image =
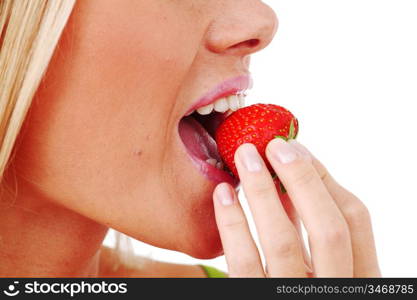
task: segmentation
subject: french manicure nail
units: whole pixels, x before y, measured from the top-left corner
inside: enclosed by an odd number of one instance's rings
[[[304,146],[297,141],[293,139],[288,142],[289,143],[294,147],[295,147],[300,154],[306,159],[310,161],[312,161],[312,155],[310,151]]]
[[[261,171],[262,167],[261,157],[260,156],[256,148],[253,144],[247,143],[242,145],[241,145],[238,153],[239,157],[246,169],[250,172],[257,172]]]
[[[289,143],[282,139],[278,138],[276,138],[270,142],[270,146],[269,150],[273,153],[271,153],[280,163],[284,164],[288,164],[294,161],[298,158],[298,153],[296,149]]]
[[[215,196],[218,201],[224,206],[229,206],[233,204],[234,200],[234,198],[229,187],[228,187],[226,183],[222,183],[218,185],[215,192]]]

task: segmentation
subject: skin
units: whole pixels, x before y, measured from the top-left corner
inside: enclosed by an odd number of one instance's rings
[[[197,258],[212,258],[224,254],[214,214],[212,195],[215,185],[199,172],[187,155],[178,133],[178,122],[194,102],[204,94],[225,80],[248,73],[250,55],[266,47],[272,39],[277,28],[277,19],[273,11],[259,0],[131,0],[91,0],[78,1],[43,80],[37,92],[17,141],[15,153],[4,178],[4,183],[14,192],[3,193],[0,212],[0,276],[98,276],[109,258],[103,258],[102,241],[110,227],[151,245],[183,252]]]
[[[235,153],[235,161],[254,220],[259,237],[261,249],[257,249],[249,230],[247,221],[235,193],[227,183],[218,184],[214,193],[214,202],[217,221],[229,269],[229,275],[233,277],[381,277],[378,264],[370,216],[364,204],[354,195],[337,183],[320,161],[312,155],[306,147],[293,140],[287,143],[281,139],[275,139],[267,145],[266,154],[269,161],[288,192],[284,195],[277,191],[270,175],[255,146],[251,144],[242,144]],[[299,224],[301,219],[306,228],[311,256],[306,254]],[[260,258],[260,250],[264,254],[267,268],[263,267]]]
[[[132,1],[91,0],[78,2],[43,81],[36,95],[18,140],[14,157],[5,176],[5,183],[17,188],[15,197],[3,195],[0,213],[0,276],[7,276],[184,276],[203,276],[201,270],[194,267],[155,263],[148,269],[137,269],[124,266],[113,272],[110,268],[118,258],[101,244],[110,226],[148,244],[183,252],[198,258],[212,258],[225,253],[231,276],[379,276],[369,215],[357,198],[337,184],[317,160],[297,159],[289,164],[281,164],[272,156],[278,149],[268,148],[268,157],[288,191],[288,197],[278,194],[264,167],[258,172],[249,172],[240,161],[250,146],[244,144],[237,152],[236,160],[244,191],[250,203],[261,241],[262,249],[256,249],[234,192],[232,205],[225,206],[220,203],[219,190],[231,187],[224,183],[216,186],[200,174],[186,154],[177,131],[178,122],[195,100],[224,80],[248,73],[249,56],[267,46],[274,36],[277,26],[276,16],[269,7],[257,0],[138,0]],[[310,239],[311,259],[303,253],[303,245],[298,237],[300,219],[305,223]],[[265,252],[268,268],[266,272],[259,261],[259,251]],[[305,264],[310,265],[312,273],[307,271]]]

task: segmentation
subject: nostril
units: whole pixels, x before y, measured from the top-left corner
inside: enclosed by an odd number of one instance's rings
[[[260,44],[260,40],[258,39],[252,39],[247,41],[247,45],[250,47],[256,47]]]
[[[258,39],[250,39],[245,41],[234,45],[231,47],[232,49],[241,48],[253,48],[257,47],[260,43],[260,40]]]

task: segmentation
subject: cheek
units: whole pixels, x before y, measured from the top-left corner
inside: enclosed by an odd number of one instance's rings
[[[36,184],[46,197],[102,223],[106,223],[117,229],[146,242],[186,252],[193,256],[204,258],[216,256],[221,250],[211,199],[201,199],[202,186],[209,188],[203,178],[197,179],[181,178],[190,171],[175,164],[185,158],[178,148],[178,140],[172,138],[177,129],[172,127],[178,117],[172,115],[178,104],[176,95],[192,64],[201,34],[194,27],[193,36],[185,33],[189,26],[184,18],[178,21],[178,13],[165,14],[165,19],[157,20],[162,14],[156,10],[154,14],[137,16],[137,12],[118,12],[127,18],[110,19],[104,5],[91,10],[80,7],[80,14],[75,14],[62,38],[59,49],[50,65],[47,75],[35,98],[21,136],[15,162],[19,175]],[[94,1],[78,1],[84,6]],[[140,1],[149,5],[155,1]]]
[[[69,30],[74,29],[66,41],[67,47],[76,53],[71,65],[77,64],[82,66],[83,77],[93,78],[97,89],[112,90],[118,97],[122,92],[125,97],[134,96],[137,104],[140,100],[148,108],[160,104],[156,99],[164,99],[172,103],[175,99],[166,99],[166,95],[171,95],[175,93],[193,60],[194,53],[201,37],[196,28],[190,36],[187,21],[178,18],[178,11],[173,11],[168,2],[162,5],[159,1],[145,1],[131,2],[136,6],[128,5],[121,5],[115,6],[112,0],[109,5],[94,5],[88,1],[81,1],[82,5],[75,17],[71,20],[72,26],[68,26]]]
[[[112,186],[122,180],[137,178],[139,170],[131,171],[132,164],[138,163],[140,155],[140,169],[152,173],[162,158],[167,131],[172,131],[169,115],[176,103],[175,95],[191,60],[187,45],[177,38],[178,35],[159,35],[154,33],[181,29],[168,20],[151,20],[156,14],[139,18],[132,11],[112,12],[106,11],[107,6],[88,7],[88,1],[84,1],[70,21],[64,34],[57,54],[51,64],[46,78],[37,94],[37,100],[32,108],[28,131],[20,152],[27,170],[29,165],[33,166],[29,172],[37,172],[35,178],[70,178],[74,184],[95,180],[102,184],[101,179],[108,178],[106,183]],[[109,18],[109,12],[112,16],[119,14],[126,18]],[[144,11],[152,11],[153,7],[143,7]],[[119,181],[109,181],[118,177]],[[176,47],[180,44],[184,47]]]
[[[29,178],[44,190],[49,192],[51,197],[59,199],[66,195],[71,195],[71,200],[79,197],[85,199],[95,193],[100,196],[99,190],[105,187],[116,189],[121,180],[126,181],[127,177],[121,176],[133,168],[126,168],[127,160],[132,160],[134,156],[131,152],[135,149],[131,141],[136,137],[131,133],[126,133],[122,138],[118,137],[116,128],[122,130],[124,125],[110,122],[99,116],[91,116],[91,110],[80,111],[76,113],[77,104],[71,105],[71,109],[64,109],[65,105],[61,106],[58,101],[54,101],[52,106],[45,97],[38,107],[33,106],[30,116],[25,123],[25,129],[18,147],[14,163],[17,167],[21,176],[25,178]],[[105,124],[112,127],[106,128]]]

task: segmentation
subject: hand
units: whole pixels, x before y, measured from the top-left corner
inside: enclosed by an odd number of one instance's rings
[[[268,160],[288,192],[284,195],[278,191],[269,172],[253,144],[242,144],[235,154],[235,161],[243,189],[250,207],[267,267],[263,267],[258,250],[251,235],[245,215],[240,205],[235,191],[228,183],[222,183],[217,186],[213,195],[216,219],[222,242],[230,277],[381,277],[378,264],[369,211],[359,199],[336,182],[321,163],[303,146],[294,140],[287,143],[281,139],[274,139],[267,145],[266,154]],[[311,257],[307,254],[301,233],[300,219],[306,228]]]

